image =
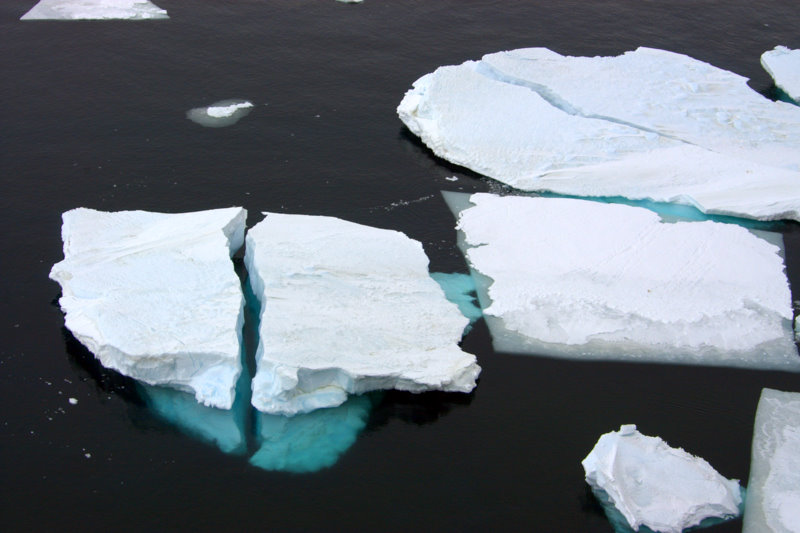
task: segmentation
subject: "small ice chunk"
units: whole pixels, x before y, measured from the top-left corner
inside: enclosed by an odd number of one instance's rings
[[[800,531],[800,393],[780,391],[764,388],[758,405],[753,436],[751,465],[743,528],[744,533],[792,533]]]
[[[776,86],[785,92],[795,102],[800,103],[800,49],[793,50],[779,45],[772,50],[765,52],[761,57],[761,64],[774,80]]]
[[[393,388],[415,392],[434,390],[470,392],[480,371],[474,355],[463,352],[457,345],[468,322],[428,273],[428,261],[421,244],[399,232],[368,227],[331,217],[277,214],[272,213],[248,232],[245,261],[252,290],[261,302],[260,339],[256,355],[257,372],[253,382],[253,406],[265,413],[291,415],[342,404],[349,394],[358,394],[372,390]]]
[[[35,6],[22,16],[20,20],[99,20],[122,19],[133,20],[156,19],[165,19],[169,18],[166,11],[146,0],[40,0]]]
[[[68,402],[72,405],[76,405],[78,404],[78,400],[76,398],[70,397],[68,400]]]
[[[62,231],[65,259],[52,267],[50,277],[61,285],[62,295],[59,302],[66,315],[66,328],[107,367],[152,385],[166,385],[190,392],[203,404],[228,409],[233,401],[235,383],[241,371],[240,340],[243,317],[243,298],[240,281],[234,271],[230,256],[242,245],[246,211],[240,207],[179,214],[169,214],[138,211],[104,212],[80,208],[64,213]]]
[[[194,108],[187,112],[187,118],[198,124],[208,127],[224,127],[232,125],[248,114],[249,114],[254,105],[251,101],[232,99],[217,102],[208,107]]]
[[[396,109],[400,118],[436,155],[522,190],[585,196],[612,196],[687,204],[711,214],[722,214],[768,220],[783,218],[800,219],[800,108],[784,102],[771,102],[748,87],[744,78],[680,54],[644,48],[615,57],[565,57],[540,47],[486,55],[479,61],[441,67],[417,80]]]
[[[643,208],[573,199],[446,193],[446,199],[458,214],[459,244],[466,256],[478,286],[479,298],[497,350],[583,359],[609,359],[731,366],[800,371],[800,360],[793,340],[791,295],[784,270],[781,235],[761,232],[760,237],[738,225],[709,222],[664,222],[653,212]]]
[[[612,432],[602,435],[590,453],[582,462],[587,481],[601,500],[607,502],[623,515],[630,527],[637,531],[644,526],[661,533],[677,533],[694,526],[709,518],[732,518],[739,515],[742,496],[738,480],[729,480],[720,475],[703,459],[692,455],[679,448],[672,448],[660,438],[642,435],[634,425],[623,425],[618,432]]]

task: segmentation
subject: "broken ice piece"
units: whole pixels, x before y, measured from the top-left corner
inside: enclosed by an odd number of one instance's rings
[[[672,448],[660,438],[642,435],[633,424],[622,425],[619,431],[602,435],[590,453],[582,462],[587,481],[600,500],[609,504],[624,517],[630,527],[637,532],[642,526],[661,533],[678,533],[711,518],[726,519],[738,516],[742,502],[741,489],[737,480],[729,480],[720,475],[703,459],[692,455],[679,448]]]
[[[62,231],[65,259],[52,267],[50,277],[61,285],[62,295],[59,302],[66,315],[66,327],[104,366],[149,384],[169,386],[192,393],[202,404],[228,409],[232,405],[236,380],[241,371],[240,342],[243,314],[243,298],[239,279],[234,271],[230,256],[242,245],[246,211],[240,207],[179,214],[169,214],[138,211],[104,212],[80,208],[64,213]]]
[[[40,0],[37,4],[21,17],[21,20],[99,20],[122,19],[133,20],[156,19],[165,19],[169,18],[166,11],[146,0]]]
[[[743,533],[791,533],[800,531],[800,393],[779,391],[765,388],[762,392],[758,405],[753,436],[751,466],[744,517]]]
[[[774,80],[776,86],[783,91],[795,102],[800,103],[800,49],[792,50],[784,46],[776,46],[774,49],[766,52],[761,56],[761,64]]]
[[[187,117],[194,122],[207,127],[226,127],[234,124],[249,113],[254,105],[250,101],[233,99],[216,102],[209,107],[193,108],[187,112]]]
[[[496,350],[583,359],[603,359],[715,365],[800,371],[800,360],[793,340],[791,295],[784,270],[781,235],[759,232],[760,237],[738,225],[709,222],[663,222],[656,213],[643,208],[573,199],[446,193],[446,200],[458,215],[459,243],[475,276],[479,297]]]
[[[632,199],[688,204],[704,212],[767,220],[800,217],[800,108],[784,102],[771,102],[748,87],[744,78],[680,54],[644,48],[615,57],[565,57],[541,47],[486,55],[480,60],[442,67],[416,81],[396,109],[401,120],[438,156],[522,190],[585,196],[621,196]]]
[[[430,390],[470,392],[480,371],[474,356],[462,351],[457,345],[468,322],[428,273],[428,260],[420,244],[399,232],[368,227],[331,217],[277,214],[271,213],[248,232],[245,261],[252,290],[262,304],[256,375],[253,381],[253,406],[265,413],[292,415],[342,404],[349,394],[393,388],[415,392]]]

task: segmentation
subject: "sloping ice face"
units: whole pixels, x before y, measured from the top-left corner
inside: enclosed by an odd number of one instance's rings
[[[774,80],[776,86],[795,102],[800,104],[800,50],[793,50],[779,45],[772,50],[765,52],[761,57],[761,64]]]
[[[800,393],[780,391],[764,388],[758,405],[753,436],[751,464],[744,518],[743,533],[788,533],[800,531]]]
[[[66,327],[104,366],[151,385],[164,385],[192,393],[200,404],[227,409],[233,404],[235,383],[241,371],[240,350],[244,303],[240,282],[230,258],[243,243],[246,211],[240,207],[191,213],[169,214],[139,211],[103,212],[79,207],[63,214],[64,259],[52,267],[50,277],[61,285],[62,295],[59,302],[66,315]]]
[[[147,0],[40,0],[37,4],[21,17],[21,20],[104,20],[119,19],[132,20],[165,19],[169,18],[167,12]]]
[[[497,351],[591,360],[618,360],[710,365],[800,371],[800,360],[793,340],[791,296],[784,271],[781,235],[760,231],[759,236],[738,225],[710,222],[664,222],[656,213],[642,208],[572,199],[445,193],[445,198],[458,218],[459,244],[475,277],[479,299]]]
[[[470,392],[480,371],[474,355],[463,352],[457,345],[468,322],[428,273],[428,260],[420,244],[399,232],[369,227],[330,217],[268,213],[265,219],[248,232],[245,258],[251,286],[262,305],[252,403],[260,412],[291,415],[343,404],[349,395],[390,388],[415,392],[434,390]]]
[[[752,91],[742,77],[680,54],[644,48],[615,57],[566,57],[541,47],[486,55],[480,60],[441,68],[416,80],[397,108],[399,117],[436,155],[522,190],[582,196],[621,196],[632,199],[689,204],[706,213],[766,220],[800,218],[800,108],[784,102],[773,102]]]

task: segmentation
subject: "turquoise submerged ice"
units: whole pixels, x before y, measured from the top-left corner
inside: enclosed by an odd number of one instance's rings
[[[616,57],[566,57],[540,47],[488,54],[480,60],[440,68],[416,80],[397,108],[400,119],[438,156],[524,191],[549,191],[565,195],[614,197],[692,205],[705,213],[767,220],[800,218],[800,108],[784,102],[772,102],[749,88],[745,78],[683,55],[643,47]]]
[[[709,222],[664,222],[654,213],[643,208],[571,199],[448,193],[448,202],[456,208],[461,245],[476,279],[480,299],[496,350],[583,359],[606,359],[732,366],[800,371],[800,359],[793,341],[791,297],[781,254],[780,235],[771,235],[772,243],[737,225]]]
[[[21,20],[99,20],[122,19],[131,20],[164,19],[169,18],[166,11],[146,0],[40,0],[34,7],[21,17]]]
[[[744,519],[744,533],[794,533],[800,530],[800,393],[763,389],[759,403],[754,426],[751,465]]]

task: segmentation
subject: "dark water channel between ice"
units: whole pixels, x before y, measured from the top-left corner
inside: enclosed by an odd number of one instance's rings
[[[470,395],[388,393],[375,399],[360,436],[332,467],[306,474],[266,471],[189,435],[154,415],[132,381],[105,370],[64,330],[57,285],[46,277],[52,264],[61,259],[60,213],[80,205],[105,210],[140,209],[175,212],[239,205],[248,209],[250,227],[267,211],[327,215],[402,232],[423,242],[434,272],[466,272],[456,241],[453,218],[438,192],[499,190],[500,186],[432,156],[401,124],[394,109],[413,81],[441,65],[458,63],[500,50],[539,45],[572,55],[611,55],[644,45],[684,53],[750,78],[753,89],[771,95],[771,80],[759,65],[759,55],[779,44],[800,49],[800,11],[792,1],[657,1],[439,2],[368,0],[358,6],[323,0],[211,2],[156,1],[172,18],[162,22],[19,22],[36,0],[7,0],[0,4],[0,250],[0,529],[5,531],[418,530],[519,530],[553,532],[608,532],[612,529],[585,485],[580,462],[601,435],[628,422],[708,460],[723,475],[747,481],[754,414],[762,386],[800,392],[800,375],[735,369],[613,363],[583,363],[496,353],[482,321],[463,340],[463,349],[476,354],[483,371],[478,388]],[[257,105],[236,126],[206,129],[184,118],[187,110],[231,98],[248,99]],[[788,271],[795,301],[800,299],[800,224],[784,224]],[[741,520],[711,528],[715,533],[741,531]]]

